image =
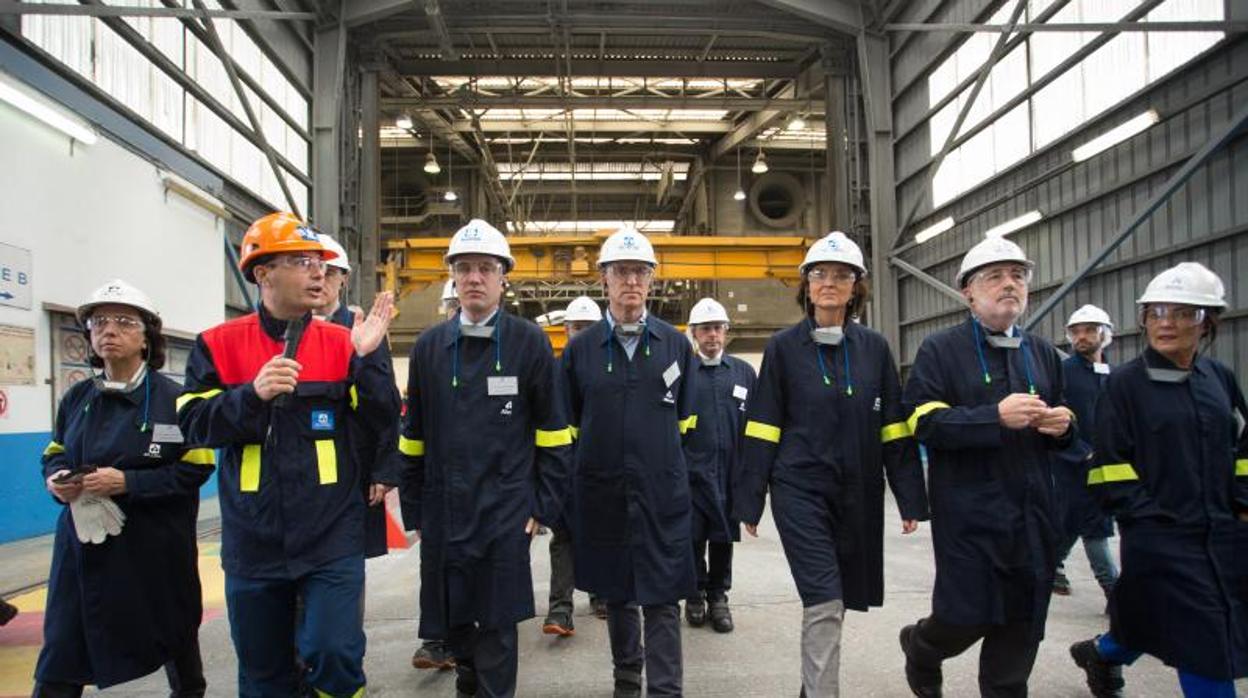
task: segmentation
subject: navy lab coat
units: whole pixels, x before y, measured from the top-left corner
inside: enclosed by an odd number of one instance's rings
[[[424,332],[413,348],[409,365],[408,406],[399,447],[407,462],[403,494],[405,527],[421,531],[420,638],[445,638],[453,628],[475,623],[484,628],[503,628],[535,616],[528,536],[523,529],[531,516],[547,526],[560,515],[572,436],[559,399],[556,362],[549,340],[535,323],[499,310],[489,324],[497,330],[489,339],[461,335],[459,315]]]
[[[128,491],[112,498],[126,516],[123,531],[99,544],[83,544],[78,541],[69,505],[64,507],[57,521],[44,622],[44,642],[35,671],[38,681],[96,685],[102,688],[148,675],[179,654],[196,638],[202,615],[200,582],[197,567],[196,525],[200,486],[210,477],[215,461],[213,450],[192,447],[177,431],[175,404],[181,386],[162,374],[149,370],[145,383],[128,393],[103,393],[88,379],[71,386],[60,402],[53,439],[43,453],[43,479],[60,470],[88,464],[123,470]]]
[[[1233,372],[1212,358],[1198,356],[1186,382],[1166,383],[1149,380],[1146,367],[1175,369],[1171,362],[1150,348],[1112,373],[1098,407],[1095,461],[1087,484],[1120,522],[1122,570],[1111,599],[1111,631],[1124,647],[1152,654],[1173,667],[1212,679],[1225,680],[1248,677],[1248,523],[1241,518],[1248,515],[1248,407]]]
[[[755,389],[756,375],[751,365],[735,357],[723,355],[718,365],[702,365],[698,356],[698,377],[695,388],[694,413],[699,416],[697,428],[690,432],[685,442],[685,455],[690,475],[692,504],[692,530],[695,540],[726,543],[740,540],[739,521],[732,517],[732,475],[739,470],[748,395]]]
[[[973,317],[963,323],[928,336],[921,345],[907,381],[903,397],[913,435],[927,448],[929,490],[936,569],[933,616],[954,625],[999,625],[1030,622],[1035,639],[1042,639],[1055,571],[1060,522],[1053,477],[1054,451],[1066,447],[1075,435],[1075,424],[1060,438],[1047,437],[1034,429],[1010,430],[1000,425],[997,404],[1010,393],[1027,393],[1031,386],[1049,407],[1065,404],[1060,357],[1048,341],[1024,332],[1022,349],[990,347]],[[979,349],[987,365],[988,381],[979,359]]]
[[[390,426],[378,425],[375,430],[366,429],[364,424],[356,424],[357,432],[362,435],[353,443],[357,450],[356,457],[361,469],[361,485],[366,501],[372,484],[381,483],[397,487],[402,464],[396,461],[399,456],[397,449],[399,422],[397,418]],[[367,506],[364,516],[364,546],[366,558],[388,554],[385,502],[375,506]],[[379,363],[384,367],[393,366],[388,339],[362,360]],[[347,305],[341,305],[328,320],[349,330],[354,326],[354,313]],[[376,441],[362,437],[369,432],[376,433]],[[379,480],[389,476],[393,481]]]
[[[1095,539],[1112,537],[1114,533],[1111,517],[1104,513],[1086,485],[1087,474],[1092,456],[1092,442],[1096,432],[1095,421],[1097,399],[1108,378],[1108,374],[1096,374],[1092,363],[1082,356],[1075,354],[1062,361],[1066,402],[1074,413],[1080,432],[1067,449],[1057,455],[1056,481],[1063,510],[1063,532],[1065,540],[1072,543],[1079,537]]]
[[[847,608],[863,611],[883,603],[883,533],[885,473],[904,520],[926,520],[927,506],[921,467],[900,401],[901,391],[895,364],[884,336],[855,322],[847,323],[843,343],[835,347],[815,345],[808,319],[772,336],[765,351],[758,384],[749,401],[742,474],[737,478],[734,510],[741,521],[756,525],[763,512],[765,494],[771,491],[773,517],[804,607],[841,599]]]
[[[563,382],[572,424],[578,433],[573,481],[575,503],[572,525],[576,586],[608,602],[632,602],[645,606],[671,603],[693,596],[697,590],[690,531],[691,515],[690,479],[682,441],[697,425],[694,398],[699,363],[686,336],[659,318],[650,315],[631,360],[606,318],[575,336],[562,354]]]

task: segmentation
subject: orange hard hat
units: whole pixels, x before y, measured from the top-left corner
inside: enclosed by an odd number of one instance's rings
[[[239,266],[245,278],[255,284],[253,272],[254,265],[268,255],[296,252],[317,252],[326,260],[337,258],[337,253],[324,247],[320,241],[317,232],[293,214],[288,212],[276,212],[265,216],[255,221],[245,233],[240,248],[240,257]]]

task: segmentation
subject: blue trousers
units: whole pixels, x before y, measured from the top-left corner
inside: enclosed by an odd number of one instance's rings
[[[299,655],[309,670],[304,680],[321,696],[352,696],[364,686],[363,660],[366,642],[363,630],[362,612],[364,577],[364,560],[362,554],[338,559],[296,579],[250,578],[227,574],[225,588],[232,638],[238,660],[239,697],[248,698],[296,695],[298,686],[295,651],[290,638],[295,637]],[[305,610],[301,625],[296,625],[296,597],[303,597]]]
[[[1234,682],[1230,680],[1215,680],[1196,675],[1179,668],[1178,673],[1180,686],[1185,698],[1236,698]],[[1111,634],[1105,633],[1097,639],[1097,651],[1106,661],[1117,664],[1130,665],[1144,653],[1122,647]]]

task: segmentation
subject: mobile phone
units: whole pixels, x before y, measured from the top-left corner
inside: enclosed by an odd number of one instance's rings
[[[76,466],[68,471],[60,474],[53,478],[53,482],[58,485],[67,484],[80,481],[85,475],[95,471],[96,467],[92,465]]]

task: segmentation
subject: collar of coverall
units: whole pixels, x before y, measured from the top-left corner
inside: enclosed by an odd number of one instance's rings
[[[264,332],[271,338],[278,341],[283,341],[288,321],[276,318],[271,314],[262,302],[258,308],[258,314],[261,326]],[[305,326],[312,321],[313,314],[309,310],[304,316],[304,320]]]

